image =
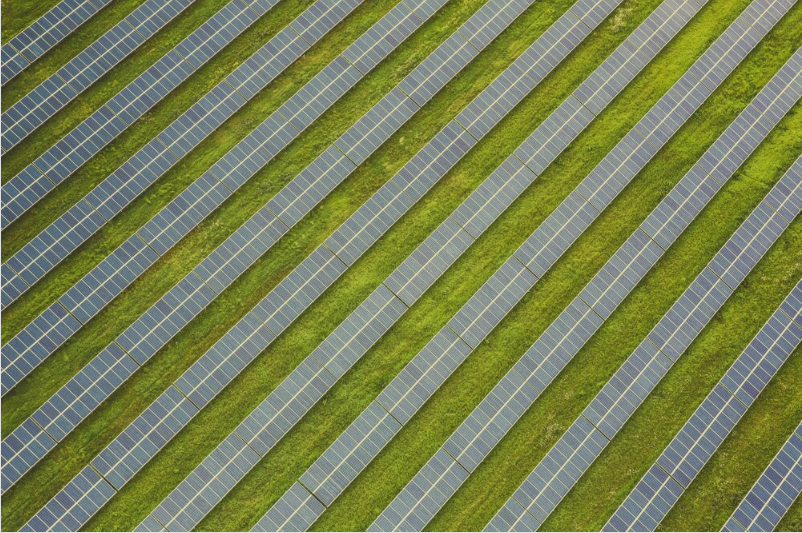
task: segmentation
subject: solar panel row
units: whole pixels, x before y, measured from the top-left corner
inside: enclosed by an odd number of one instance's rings
[[[537,529],[649,393],[785,228],[802,207],[801,184],[790,183],[791,175],[787,173],[708,265],[538,465],[487,526],[488,531]],[[580,328],[589,333],[594,332],[635,286],[795,102],[799,99],[802,89],[802,50],[799,50],[736,119],[594,278],[555,323],[573,332]],[[556,362],[528,353],[515,369],[535,368],[535,372],[524,374],[532,385],[550,381],[550,369]],[[545,346],[546,353],[560,351],[556,356],[567,362],[588,338],[588,333],[574,346]],[[544,335],[545,342],[552,344],[551,338]]]
[[[59,218],[0,266],[2,281],[2,308],[6,307],[88,239],[184,157],[304,53],[318,40],[365,0],[318,0],[216,86]],[[49,173],[50,166],[45,162],[41,169]],[[60,159],[51,163],[60,164],[66,161]],[[408,0],[414,5],[420,0]],[[125,262],[125,254],[118,260]]]
[[[434,275],[441,264],[446,265],[467,247],[472,240],[451,221],[443,231],[437,230],[386,283],[404,302],[400,301],[385,286],[381,286],[257,408],[240,425],[231,435],[191,473],[139,527],[143,529],[191,529],[247,473],[255,462],[246,457],[261,458],[365,352],[392,324],[425,289],[428,277]],[[590,31],[573,13],[565,15],[464,110],[490,128],[507,112],[498,108],[505,106],[512,107]],[[615,7],[616,3],[606,3],[600,0],[591,5],[581,1],[577,8],[589,8],[602,18]],[[581,27],[579,39],[573,34],[573,27]],[[411,290],[403,290],[400,285],[409,285]],[[412,279],[401,280],[408,274]]]
[[[604,527],[602,531],[654,531],[768,383],[802,340],[802,283],[799,282],[672,440],[657,460],[633,489]],[[798,159],[791,171],[795,183],[802,183],[802,159]]]
[[[86,89],[166,25],[195,0],[148,0],[135,10],[65,65],[5,111],[0,118],[2,124],[1,145],[4,154]]]
[[[781,449],[724,526],[722,531],[773,531],[802,490],[802,424],[800,424]]]
[[[283,105],[182,192],[5,345],[2,354],[2,395],[8,391],[92,318],[232,194],[358,81],[363,76],[348,61],[344,55],[340,55],[297,92]],[[316,12],[305,32],[311,29],[328,31],[362,0],[325,0],[338,3],[337,16],[322,18]],[[155,165],[179,151],[183,140],[177,138],[171,146],[151,161]],[[299,57],[305,48],[293,46],[292,60]],[[228,97],[238,97],[239,91],[224,83],[229,89]],[[303,42],[294,29],[289,29],[296,36],[295,43]],[[107,219],[93,211],[95,218]],[[283,61],[291,59],[280,53]]]
[[[717,40],[576,189],[591,192],[604,183],[615,183],[615,189],[607,188],[607,205],[673,135],[786,11],[789,6],[774,11],[769,0],[759,0],[752,3],[741,15]],[[385,530],[420,530],[431,520],[535,400],[548,381],[541,376],[542,387],[532,387],[524,377],[532,373],[514,368],[502,379],[452,435],[437,454],[423,467],[373,524],[372,529]],[[596,204],[589,211],[581,195],[571,194],[564,202],[519,249],[515,256],[541,277],[590,224],[605,206]],[[557,321],[545,336],[555,340],[560,332],[586,339],[591,335],[587,329]],[[436,476],[447,465],[465,471],[466,475],[460,479]],[[748,28],[756,20],[763,20],[767,27],[756,35]],[[548,370],[556,375],[560,367],[555,365]],[[704,73],[704,83],[694,75]]]
[[[2,58],[2,66],[0,70],[0,84],[4,85],[11,79],[37,60],[48,51],[108,4],[112,0],[62,0],[33,23],[18,34],[2,47],[0,54]]]
[[[2,229],[14,221],[136,121],[185,80],[274,6],[279,0],[257,0],[250,4],[243,0],[232,0],[149,68],[8,182],[2,186]]]
[[[188,371],[113,442],[86,467],[98,470],[113,486],[120,487],[178,431],[188,422],[189,418],[213,396],[215,387],[221,388],[227,384],[231,372],[235,374],[251,360],[279,333],[319,295],[346,267],[332,252],[328,245],[308,258],[202,358],[201,367],[210,370],[201,381],[198,375]],[[474,32],[468,32],[467,39],[480,38],[501,30],[507,24],[495,24],[511,12],[503,6],[522,12],[528,4],[521,1],[491,1],[489,9],[482,8],[481,15],[484,19]],[[426,76],[415,75],[408,77],[410,93],[418,93],[418,87],[432,85],[434,80],[447,77],[439,63],[426,62],[421,66],[430,69]],[[34,517],[53,523],[53,508],[67,514],[80,504],[75,504],[66,509],[57,502],[67,494],[76,493],[75,484],[69,483],[53,500]],[[174,418],[175,411],[191,414],[187,417]],[[478,51],[460,60],[467,63]],[[230,346],[237,350],[229,357],[223,355],[231,351]],[[465,45],[476,50],[470,41]],[[466,29],[464,25],[460,32],[465,35]],[[174,395],[181,395],[182,400]]]
[[[308,489],[323,506],[328,506],[375,456],[459,364],[492,326],[493,321],[534,283],[535,278],[518,261],[506,263],[498,276],[489,282],[437,336],[420,352],[368,408],[303,475],[295,491]],[[388,280],[374,295],[395,293],[405,306],[411,305],[439,276],[493,221],[538,174],[523,165],[520,160],[531,162],[541,153],[539,163],[545,168],[590,121],[580,125],[564,118],[568,115],[562,105],[523,144],[446,222]],[[610,79],[615,75],[611,64],[630,65],[635,61],[646,64],[660,47],[647,46],[657,37],[637,31],[618,50],[627,50],[626,54],[613,54],[595,73],[607,72]],[[292,493],[288,493],[260,520],[255,529],[269,530],[310,526],[301,515],[316,518],[319,514],[307,509],[296,510],[288,501]],[[633,67],[619,86],[594,74],[574,94],[584,93],[602,110],[637,73],[640,67]],[[684,12],[675,18],[690,17],[682,8],[682,3],[667,2],[642,27],[650,27],[655,20],[663,20],[673,12]],[[592,83],[597,92],[606,94],[606,103],[586,88]],[[572,95],[568,101],[574,110],[584,108]],[[354,355],[361,356],[374,340]],[[642,53],[632,42],[644,44]]]
[[[134,372],[160,349],[232,282],[250,266],[296,222],[313,207],[323,188],[356,167],[343,154],[360,148],[385,134],[389,137],[397,124],[410,116],[418,108],[399,92],[392,92],[350,129],[337,143],[324,153],[262,209],[202,262],[197,268],[188,274],[32,415],[30,420],[54,440],[50,447],[39,447],[40,437],[20,427],[18,436],[14,433],[4,442],[16,450],[12,456],[3,458],[3,491],[8,488],[51,448],[87,416]],[[377,62],[389,53],[444,4],[443,0],[430,0],[420,4],[416,15],[404,2],[397,5],[364,34],[368,39],[358,39],[346,52],[360,51]],[[371,54],[378,49],[382,54]],[[403,34],[397,31],[402,26]]]

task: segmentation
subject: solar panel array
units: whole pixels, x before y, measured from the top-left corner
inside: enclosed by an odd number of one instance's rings
[[[256,460],[265,455],[286,433],[404,312],[426,289],[438,272],[444,270],[474,239],[449,220],[429,237],[408,260],[343,323],[259,406],[245,419],[235,431],[190,474],[141,525],[140,529],[190,529],[248,472],[255,462],[247,459],[256,453]],[[519,58],[462,112],[464,116],[470,113],[478,120],[487,115],[490,122],[482,121],[490,128],[506,113],[500,106],[512,107],[590,31],[572,12],[564,16]],[[581,1],[575,8],[588,10],[588,22],[595,15],[603,19],[617,4],[599,1],[592,5]],[[414,280],[399,280],[410,269],[418,269]],[[580,35],[574,35],[572,27],[581,27]],[[394,297],[388,286],[401,298]],[[232,448],[232,442],[239,446]]]
[[[2,186],[2,229],[10,224],[118,136],[173,90],[274,6],[279,0],[257,0],[250,4],[243,0],[232,0],[222,8],[149,68],[13,178]]]
[[[491,531],[537,529],[677,359],[796,215],[802,206],[799,190],[802,184],[790,182],[793,176],[786,174],[607,383],[578,419],[570,427],[486,527]],[[564,347],[553,341],[549,331],[536,342],[515,369],[535,368],[525,377],[533,384],[550,380],[551,355],[567,362],[636,285],[788,110],[799,98],[802,87],[802,50],[799,50],[727,129],[594,278],[555,323],[571,333]],[[537,353],[550,354],[545,359]]]
[[[195,269],[188,274],[32,415],[29,420],[42,428],[42,434],[53,438],[50,446],[40,447],[42,436],[32,434],[28,428],[20,428],[4,442],[14,442],[14,459],[3,465],[3,492],[17,480],[121,385],[134,372],[145,363],[281,237],[296,222],[313,207],[323,188],[330,186],[356,167],[343,154],[378,139],[380,134],[389,137],[400,122],[419,109],[407,99],[400,98],[398,92],[392,92],[358,122],[334,145],[326,151],[261,210],[222,244]],[[443,0],[431,0],[418,4],[414,13],[404,2],[397,5],[364,34],[367,39],[359,39],[344,52],[356,61],[368,56],[374,65],[389,53],[444,4]]]
[[[334,244],[330,243],[315,252],[303,262],[209,351],[169,389],[85,468],[98,470],[117,489],[125,483],[187,423],[191,417],[228,383],[229,377],[235,375],[262,350],[329,286],[348,266],[330,251]],[[522,12],[529,4],[519,0],[493,0],[477,14],[481,16],[480,23],[471,27],[466,24],[458,31],[466,42],[462,49],[474,50],[467,58],[459,54],[451,56],[466,64],[477,54],[483,40],[488,42],[511,22],[510,13]],[[427,60],[406,79],[408,94],[425,99],[435,80],[446,80],[448,73],[440,59],[433,61]],[[454,152],[453,144],[440,152],[446,156],[439,160],[447,162]],[[72,481],[53,500],[59,500],[60,494],[77,492]],[[364,220],[363,212],[358,211],[352,219]],[[178,418],[173,417],[174,410],[189,415]],[[412,188],[397,194],[408,198]],[[434,141],[429,146],[440,149]],[[460,65],[450,62],[448,68]],[[382,198],[380,190],[374,198]],[[338,230],[333,236],[342,235]],[[202,374],[195,369],[203,369]],[[353,254],[357,249],[351,248]]]
[[[800,424],[781,449],[724,526],[722,531],[773,531],[777,526],[784,515],[802,491],[802,424]]]
[[[2,131],[0,142],[4,154],[115,66],[172,20],[196,0],[148,0],[136,9],[52,75],[1,114]]]
[[[0,84],[4,85],[10,80],[25,69],[108,4],[112,0],[62,0],[33,23],[3,45],[0,54],[2,58],[2,68],[0,68]]]
[[[502,278],[509,263],[526,265],[541,278],[544,274],[649,160],[662,147],[780,18],[789,6],[775,10],[771,1],[759,0],[752,3],[741,15],[652,108],[631,131],[520,248],[495,276]],[[375,530],[420,530],[430,521],[537,398],[549,381],[542,376],[535,376],[541,383],[533,387],[526,378],[532,372],[513,367],[451,436],[436,455],[425,465],[370,527]],[[556,321],[545,336],[557,341],[560,333],[588,338],[592,330]],[[605,204],[591,204],[592,209],[584,208],[576,191],[591,192],[605,183],[615,183],[614,187],[607,187]],[[437,476],[447,467],[466,474],[456,479]],[[760,20],[765,26],[756,36],[750,29],[750,24]],[[557,373],[561,367],[556,363],[550,363],[549,372]],[[543,345],[540,353],[549,353]]]
[[[2,281],[2,307],[5,308],[114,217],[243,106],[360,4],[365,0],[318,0],[275,36],[96,187],[87,195],[0,266]],[[118,257],[109,259],[125,264],[129,253],[140,254],[143,243],[137,238],[128,245],[129,251],[117,250]],[[46,163],[43,167],[36,167],[53,175]],[[412,6],[419,0],[404,0]],[[107,267],[112,272],[117,268]]]
[[[348,219],[172,384],[22,527],[22,531],[79,530],[205,407],[303,313],[595,29],[623,0],[579,0]],[[222,442],[162,502],[135,531],[191,531],[461,256],[707,3],[707,0],[666,0]],[[704,54],[253,527],[252,531],[307,531],[797,1],[754,0]],[[486,4],[245,223],[144,313],[1,443],[3,495],[366,160],[535,0],[481,0]],[[373,523],[368,531],[423,529],[802,96],[802,48],[798,50]],[[403,0],[2,348],[2,397],[238,190],[449,0]],[[605,385],[486,527],[486,530],[537,530],[802,210],[802,157],[800,156]],[[365,0],[318,0],[81,200],[0,266],[3,311],[144,192]],[[802,340],[802,280],[774,313],[621,505],[603,530],[654,530]],[[1,188],[3,231],[272,8],[279,0],[226,0],[228,4]],[[139,0],[140,7],[3,114],[1,148],[5,154],[154,35],[196,0]],[[802,422],[727,521],[723,531],[774,529],[802,491]],[[110,0],[65,0],[1,48],[3,85],[105,6]]]
[[[500,318],[537,280],[520,263],[508,261],[494,278],[464,307],[460,314],[438,333],[363,413],[307,471],[293,491],[308,490],[327,507],[378,453],[480,341]],[[397,295],[402,310],[411,305],[536,177],[595,116],[591,113],[584,123],[573,120],[563,105],[549,117],[495,173],[479,187],[431,237],[396,270],[371,298],[380,299],[384,293]],[[670,34],[654,35],[636,30],[620,48],[625,54],[614,53],[575,93],[589,95],[586,101],[595,103],[600,112],[659,50],[662,46],[653,46],[656,39],[670,38]],[[297,512],[316,519],[309,509],[294,510],[287,500],[293,496],[291,491],[277,502],[254,528],[268,531],[298,525]],[[654,27],[653,22],[676,16],[671,20],[688,20],[697,8],[684,12],[681,3],[666,2],[641,28]],[[335,360],[335,369],[344,366],[346,370],[376,339],[368,343],[360,338],[358,347],[349,347],[345,356],[348,366]],[[348,340],[348,332],[359,331],[358,325],[365,318],[356,315],[353,324],[346,320],[343,333],[332,335],[338,343]],[[382,333],[399,317],[393,317],[388,324],[386,315],[370,327]],[[616,70],[611,64],[632,66],[625,77],[613,79]],[[572,96],[566,101],[574,114],[585,107]],[[648,51],[643,56],[634,42],[641,42]],[[606,94],[604,98],[597,98],[587,87],[592,84],[597,94]],[[520,162],[539,165],[537,173]],[[597,75],[601,72],[609,73],[606,78]]]
[[[7,392],[79,329],[227,199],[263,166],[284,148],[329,107],[359,81],[363,75],[341,54],[298,91],[277,110],[190,185],[4,346],[2,377],[2,395]],[[331,30],[335,23],[334,16],[320,18],[316,16],[306,28],[306,32]],[[178,140],[162,156],[175,153],[182,141]],[[364,0],[344,0],[343,5],[353,8]],[[338,9],[337,21],[348,12],[344,9]],[[302,47],[298,47],[296,58],[300,56]]]
[[[795,287],[672,440],[654,464],[638,483],[604,527],[602,531],[654,531],[779,369],[802,340],[802,281]],[[797,160],[793,170],[795,183],[802,183],[802,160]]]

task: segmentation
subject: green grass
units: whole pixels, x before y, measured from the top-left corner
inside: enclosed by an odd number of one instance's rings
[[[200,529],[223,530],[249,528],[339,434],[681,74],[748,2],[746,0],[714,0],[610,107],[200,525]],[[802,10],[798,6],[497,329],[476,351],[316,525],[318,529],[365,528],[553,319],[799,44]],[[659,2],[629,0],[425,198],[256,360],[86,526],[94,530],[131,529],[153,508],[533,130]],[[16,529],[387,179],[573,2],[538,2],[266,256],[257,263],[3,498],[3,529]],[[481,528],[801,150],[799,105],[500,445],[430,526],[436,530]],[[4,436],[341,133],[481,4],[478,0],[452,2],[299,139],[4,400]],[[58,271],[62,276],[89,268],[302,84],[393,2],[375,2],[363,7]],[[743,318],[756,301],[766,317],[800,275],[798,250],[802,249],[799,222],[784,235],[713,325],[728,324],[725,336],[733,359],[748,340]],[[49,277],[4,316],[4,340],[71,283]],[[581,513],[575,523],[602,522],[627,492],[622,482],[614,494]],[[708,328],[655,394],[656,398],[678,389],[671,376],[691,372],[681,365],[706,356],[694,356],[714,327]],[[773,450],[755,467],[757,474],[788,433],[773,433]],[[699,402],[710,388],[700,381],[691,387]],[[696,405],[691,402],[677,416],[680,425]],[[613,452],[625,430],[600,460],[619,455]],[[700,527],[716,527],[700,513]]]

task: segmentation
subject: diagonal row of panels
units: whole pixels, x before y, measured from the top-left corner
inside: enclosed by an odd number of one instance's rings
[[[536,278],[522,267],[505,264],[502,275],[488,283],[478,295],[466,304],[457,319],[441,330],[386,388],[380,395],[302,476],[300,480],[268,512],[254,529],[262,530],[307,528],[319,516],[356,477],[467,356],[506,308],[533,284]],[[532,182],[595,117],[588,109],[600,113],[698,9],[682,10],[684,3],[668,1],[664,3],[553,113],[535,131],[495,173],[435,233],[436,237],[464,234],[449,242],[451,249],[434,265],[418,262],[414,255],[389,277],[386,286],[405,302],[411,297],[410,305],[473,241],[472,234],[480,235],[527,185]],[[671,18],[679,23],[666,32],[657,31],[660,22]],[[305,492],[309,497],[303,498],[307,507],[297,508],[297,499]],[[475,320],[468,315],[478,310]],[[463,242],[462,250],[453,250]]]
[[[145,529],[190,529],[232,489],[245,475],[358,359],[367,349],[412,303],[414,289],[408,291],[411,299],[402,301],[392,295],[386,287],[382,286],[369,298],[258,407],[249,415],[235,431],[191,473],[139,527]],[[491,128],[568,54],[591,30],[574,12],[581,14],[591,25],[603,19],[618,4],[599,1],[594,3],[580,2],[560,19],[489,86],[461,112],[457,120],[480,137]],[[442,245],[457,253],[450,245],[456,236],[435,231],[419,248],[414,260],[438,270]],[[434,273],[428,266],[426,271],[420,271],[417,279],[402,283],[425,291],[426,276]],[[473,238],[466,235],[457,247],[465,249]],[[482,217],[481,210],[468,218]],[[413,264],[409,261],[401,267],[401,271]]]
[[[279,0],[232,0],[177,45],[24,169],[2,186],[2,229],[6,228],[130,126],[272,8]],[[3,307],[8,306],[7,296],[3,296]]]
[[[224,122],[240,109],[365,0],[318,0],[244,62],[85,196],[17,252],[2,265],[2,308],[8,306],[119,213],[158,179],[185,157]],[[23,173],[32,174],[37,187],[48,184],[37,177],[39,170],[49,175],[72,171],[71,151],[66,159],[61,157],[35,161],[36,168],[28,167]]]
[[[105,7],[111,0],[63,0],[5,44],[0,52],[2,59],[2,65],[0,69],[0,85],[4,85],[10,80],[28,67],[95,14]]]
[[[692,341],[802,208],[801,184],[788,172],[772,190],[614,375],[486,527],[490,530],[537,529],[542,523]],[[798,50],[702,157],[586,287],[557,321],[563,321],[575,332],[580,326],[584,331],[595,332],[627,295],[721,188],[802,94],[802,51]],[[519,372],[529,367],[542,374],[547,371],[536,352],[515,367]],[[556,357],[573,356],[588,336],[575,348],[562,347]],[[537,383],[539,375],[531,373],[530,383]],[[545,342],[552,342],[544,333]]]
[[[80,506],[84,499],[96,500],[100,491],[95,484],[83,491],[86,476],[92,477],[91,471],[102,473],[106,485],[120,487],[179,430],[207,403],[203,394],[211,392],[212,396],[226,385],[230,379],[312,302],[333,280],[329,274],[345,271],[346,265],[325,246],[306,260],[201,359],[198,368],[211,369],[200,383],[193,382],[200,376],[188,371],[135,421],[43,509],[32,519],[32,523],[60,523],[65,519],[75,520],[72,510]],[[443,65],[443,60],[436,52],[405,80],[407,93],[423,103],[433,95],[429,92],[446,82],[452,68],[460,69],[478,53],[477,47],[484,47],[524,10],[528,3],[509,1],[491,1],[456,33],[465,43],[461,48],[474,50],[473,54],[454,54],[454,63]],[[431,142],[431,149],[440,152],[440,162],[447,163],[453,156],[452,145],[446,148],[438,142]],[[365,217],[364,210],[352,217],[350,227]],[[347,222],[334,236],[343,235],[350,230]],[[425,165],[418,171],[433,173],[435,168]],[[369,209],[373,208],[382,196],[379,191]],[[454,48],[446,41],[444,48],[449,51]],[[432,174],[423,174],[427,181]],[[388,220],[382,219],[378,223],[385,224]],[[408,192],[399,192],[407,198]]]
[[[363,149],[377,140],[377,134],[389,135],[418,109],[408,98],[399,98],[399,92],[391,92],[342,137],[245,224],[143,314],[4,441],[3,470],[4,491],[28,470],[118,388],[134,372],[145,363],[281,237],[325,195],[322,188],[344,178],[346,168],[351,171],[355,166],[345,154]],[[414,12],[404,3],[398,4],[344,52],[357,59],[368,56],[377,63],[393,50],[392,43],[400,44],[444,4],[444,0],[428,0],[417,5]]]
[[[2,154],[6,153],[33,131],[153,36],[196,0],[148,0],[72,59],[65,65],[5,111],[0,118],[2,125],[0,140]]]
[[[502,286],[501,279],[511,279],[525,265],[540,278],[637,174],[781,17],[790,6],[759,0],[752,3],[588,176],[513,255],[485,287]],[[531,385],[532,377],[520,368],[512,368],[373,524],[373,529],[388,530],[420,529],[428,523],[523,414],[562,366],[548,362],[536,377],[541,383],[536,387]],[[594,329],[579,322],[557,320],[542,338],[547,340],[536,345],[538,353],[544,356],[560,351],[561,339],[569,338],[576,345],[577,339],[588,338]],[[478,319],[486,307],[478,300],[473,306],[467,305],[468,313],[459,312],[460,326],[471,318]],[[588,307],[584,314],[570,308],[574,318],[584,315],[597,328],[601,322]],[[462,475],[439,477],[450,468]],[[469,334],[472,344],[485,337]],[[490,301],[495,295],[483,294],[485,301]],[[510,302],[510,307],[520,300],[521,295]]]
[[[654,336],[648,337],[608,384],[603,392],[570,429],[563,440],[550,453],[516,494],[517,503],[527,502],[529,514],[540,520],[545,518],[551,510],[550,502],[558,499],[561,493],[570,489],[576,480],[601,452],[617,431],[670,367],[672,358],[680,354],[673,351],[679,346],[683,349],[691,342],[713,314],[721,307],[733,290],[716,275],[711,267],[704,270],[672,310],[678,316],[668,317],[669,321],[682,324],[679,328],[667,330],[666,342],[657,347]],[[754,239],[757,244],[749,244],[740,249],[730,241],[729,246],[739,253],[731,267],[747,273],[782,232],[788,224],[773,208],[772,202],[768,201],[760,205],[747,222],[747,228],[738,230],[733,239],[737,241],[743,237]],[[724,249],[715,259],[722,263],[730,250]],[[522,491],[538,494],[531,504]],[[798,205],[800,191],[793,191]],[[790,198],[780,198],[784,203]]]
[[[343,53],[294,94],[277,110],[236,145],[70,289],[4,346],[1,388],[4,395],[60,346],[226,200],[349,90],[363,75]],[[347,14],[364,0],[324,0],[329,6],[321,6],[325,11],[310,14],[308,10],[292,23],[305,26],[303,34],[314,34],[319,39]],[[307,39],[290,29],[295,38],[289,46],[274,56],[283,68],[302,55],[307,46],[295,46],[300,42],[307,43]],[[375,36],[366,34],[361,42],[355,44],[345,52],[359,54],[363,47],[376,46]],[[162,155],[174,153],[183,141],[180,137]],[[406,14],[408,20],[420,21],[413,11]],[[239,98],[240,89],[235,90],[230,88],[229,96]],[[411,2],[421,3],[420,0],[405,0],[405,4]]]
[[[802,284],[797,284],[672,440],[654,464],[637,484],[604,527],[602,531],[654,531],[759,395],[802,340]],[[802,182],[802,160],[798,160],[789,172],[793,172],[795,182]]]
[[[744,498],[721,531],[772,531],[779,524],[780,520],[802,491],[802,422],[792,434],[772,461]]]

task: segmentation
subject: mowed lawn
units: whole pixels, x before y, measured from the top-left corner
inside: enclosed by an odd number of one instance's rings
[[[747,0],[713,0],[609,107],[200,525],[199,530],[239,530],[251,527],[749,3]],[[316,530],[365,529],[802,42],[802,7],[796,6],[314,526]],[[660,3],[658,0],[628,0],[419,203],[135,477],[87,526],[88,530],[132,529],[472,191]],[[538,1],[379,150],[4,497],[2,508],[3,529],[17,529],[415,153],[574,2]],[[802,151],[802,113],[797,105],[430,524],[429,529],[481,529],[650,329]],[[483,3],[478,0],[453,0],[315,124],[3,400],[2,436],[6,436],[107,344],[320,153]],[[547,530],[599,529],[802,274],[802,225],[795,221],[544,526]],[[280,105],[397,2],[395,0],[369,0],[123,213],[2,314],[4,343]],[[719,528],[802,417],[799,357],[792,357],[661,526],[669,531]],[[62,186],[3,233],[2,253],[5,260],[312,2],[283,1]],[[225,3],[201,0],[3,159],[4,183]],[[3,91],[3,109],[139,3],[117,0]],[[798,501],[780,526],[793,530],[802,526]]]

